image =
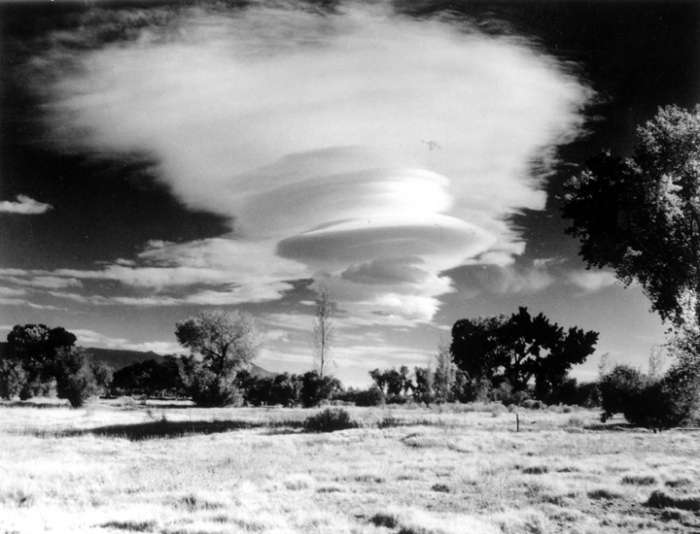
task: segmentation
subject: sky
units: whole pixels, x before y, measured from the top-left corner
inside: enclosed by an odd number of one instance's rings
[[[600,357],[644,368],[651,352],[663,342],[665,328],[638,286],[624,288],[608,270],[586,270],[559,214],[561,184],[601,149],[627,155],[634,144],[634,129],[664,104],[695,105],[700,94],[700,5],[693,2],[337,2],[45,2],[0,2],[0,335],[16,324],[41,322],[75,331],[81,345],[175,352],[174,323],[205,309],[239,309],[255,315],[264,342],[257,363],[270,370],[300,372],[313,368],[312,324],[316,297],[324,289],[334,303],[332,372],[350,385],[368,384],[368,371],[377,367],[426,365],[449,339],[451,326],[459,318],[509,314],[524,306],[561,324],[600,332],[597,353],[572,373],[582,380],[595,378]]]

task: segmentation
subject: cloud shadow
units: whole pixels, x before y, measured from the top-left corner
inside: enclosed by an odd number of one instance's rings
[[[131,424],[110,425],[83,429],[76,429],[54,432],[31,432],[35,437],[76,437],[90,435],[112,438],[123,438],[133,441],[139,441],[155,439],[167,439],[183,437],[191,435],[202,435],[260,428],[274,428],[276,433],[290,433],[299,428],[303,428],[303,421],[260,422],[241,420],[211,421],[176,421],[160,420],[150,422]]]

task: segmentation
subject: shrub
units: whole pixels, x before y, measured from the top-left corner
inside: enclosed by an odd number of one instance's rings
[[[674,508],[682,510],[687,510],[696,512],[700,511],[700,496],[677,497],[671,496],[660,490],[654,490],[646,503],[646,506],[656,508]]]
[[[629,408],[634,399],[638,396],[645,384],[645,379],[639,371],[628,366],[618,365],[610,372],[602,377],[600,384],[601,401],[603,410],[601,418],[604,422],[613,415],[617,413],[624,413],[626,408]]]
[[[4,358],[0,360],[0,397],[8,400],[19,394],[26,382],[26,375],[20,361]]]
[[[350,388],[336,395],[335,399],[342,402],[358,406],[368,407],[375,406],[380,406],[386,403],[386,398],[384,392],[376,385],[372,385],[370,388],[362,390]]]
[[[293,406],[298,404],[301,395],[302,383],[300,379],[295,375],[290,375],[285,372],[274,377],[270,386],[269,393],[269,404],[288,406]]]
[[[360,391],[355,401],[357,406],[379,406],[385,404],[385,397],[383,392],[375,385],[366,390]]]
[[[346,410],[339,408],[327,408],[320,412],[305,419],[304,424],[305,430],[311,432],[331,432],[345,429],[356,428],[357,424]]]
[[[192,400],[196,405],[209,407],[233,405],[238,405],[242,404],[243,398],[233,379],[229,377],[216,374],[204,366],[200,364],[194,366],[187,380],[187,388]]]
[[[336,378],[329,376],[325,376],[321,377],[318,372],[314,371],[306,372],[302,377],[302,383],[300,395],[303,406],[308,407],[317,406],[322,402],[330,399],[342,390],[341,384]]]
[[[524,401],[523,401],[522,405],[524,408],[536,410],[540,410],[545,408],[545,404],[542,401],[538,400],[528,399]]]
[[[600,406],[600,397],[599,384],[595,382],[579,384],[575,378],[570,378],[563,381],[559,387],[554,390],[548,400],[549,403],[571,405],[576,405],[586,407],[591,407]]]
[[[395,515],[382,512],[380,512],[371,517],[369,521],[373,524],[378,527],[384,527],[390,529],[396,528],[399,524],[399,522]]]
[[[470,379],[464,371],[459,370],[456,375],[453,394],[455,400],[462,403],[473,402],[487,402],[492,396],[493,390],[493,386],[490,380],[484,378],[480,380],[474,379]]]
[[[92,361],[90,364],[90,369],[94,377],[97,390],[100,395],[106,395],[110,389],[113,378],[113,370],[110,366],[103,362]]]
[[[59,398],[67,399],[73,408],[81,407],[84,404],[85,400],[96,392],[95,380],[85,354],[81,351],[72,347],[57,350],[55,365],[57,394]]]
[[[117,395],[145,395],[151,397],[160,397],[168,395],[179,396],[187,394],[182,375],[181,365],[190,367],[186,371],[190,372],[194,362],[189,360],[179,360],[172,356],[167,356],[161,361],[152,359],[132,364],[114,372],[110,385],[111,393]]]
[[[690,367],[678,366],[669,370],[667,374],[660,380],[649,382],[633,393],[629,399],[629,403],[623,410],[626,419],[634,425],[657,429],[668,428],[692,423],[699,403],[700,380],[696,371]]]

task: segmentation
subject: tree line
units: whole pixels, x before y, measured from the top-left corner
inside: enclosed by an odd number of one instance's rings
[[[134,363],[115,371],[91,359],[89,354],[75,345],[76,336],[61,327],[51,328],[44,325],[16,325],[7,336],[7,351],[0,360],[0,395],[8,399],[16,395],[23,399],[44,395],[54,390],[57,396],[68,399],[73,406],[80,406],[89,395],[141,395],[147,397],[189,398],[199,406],[252,405],[313,406],[329,400],[365,405],[408,402],[431,403],[495,400],[510,403],[535,398],[544,402],[561,402],[573,399],[560,396],[572,382],[566,379],[567,370],[593,352],[597,334],[574,328],[565,330],[542,315],[531,317],[526,308],[520,308],[516,315],[457,321],[453,329],[452,346],[439,349],[434,365],[369,371],[373,384],[369,389],[344,388],[337,378],[316,370],[300,374],[283,373],[270,376],[257,376],[248,369],[260,344],[253,317],[239,312],[205,311],[176,324],[175,335],[181,345],[191,350],[188,356],[171,356]]]
[[[80,405],[88,395],[111,388],[126,390],[131,379],[145,392],[157,389],[188,395],[196,404],[209,406],[245,402],[256,405],[269,403],[310,405],[333,398],[364,404],[410,400],[429,403],[486,399],[518,403],[528,399],[544,403],[563,402],[602,403],[604,417],[621,412],[632,423],[661,428],[691,421],[700,402],[700,105],[691,111],[670,105],[659,110],[655,117],[637,129],[637,141],[630,157],[620,158],[607,151],[589,160],[583,169],[564,183],[559,200],[564,218],[571,222],[566,231],[580,241],[579,253],[589,268],[610,267],[624,284],[638,283],[661,318],[670,324],[672,333],[668,346],[675,364],[660,378],[620,365],[601,378],[597,385],[579,385],[568,375],[572,366],[583,362],[594,350],[599,334],[576,327],[564,328],[541,314],[533,316],[523,307],[510,316],[460,319],[453,325],[451,346],[440,351],[434,366],[370,371],[374,385],[367,390],[345,390],[337,380],[324,372],[333,331],[329,317],[333,306],[323,291],[314,331],[321,371],[267,378],[254,377],[245,371],[259,343],[251,317],[241,313],[205,312],[176,324],[176,339],[193,353],[190,357],[158,363],[146,363],[111,375],[110,370],[95,364],[75,345],[75,336],[64,329],[35,325],[15,326],[8,336],[9,351],[0,360],[0,395],[7,398],[17,395],[24,399],[46,392],[48,383],[73,405]]]

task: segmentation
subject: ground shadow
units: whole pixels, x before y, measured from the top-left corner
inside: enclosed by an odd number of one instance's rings
[[[66,408],[70,406],[67,401],[62,403],[52,402],[44,402],[28,401],[16,400],[14,401],[4,401],[0,403],[0,407],[5,408],[36,408],[43,409],[62,408]]]
[[[595,423],[593,424],[588,424],[581,427],[585,430],[592,431],[621,432],[632,431],[643,431],[650,430],[642,427],[636,427],[629,423],[616,423],[612,424],[608,423]]]
[[[212,421],[174,421],[160,420],[146,423],[111,425],[84,429],[74,429],[56,432],[34,432],[33,435],[40,437],[73,437],[91,435],[115,438],[123,438],[133,441],[139,441],[153,439],[176,438],[191,435],[211,434],[258,428],[274,428],[277,433],[288,433],[303,426],[303,422],[292,421],[270,422],[259,422],[240,420]]]

